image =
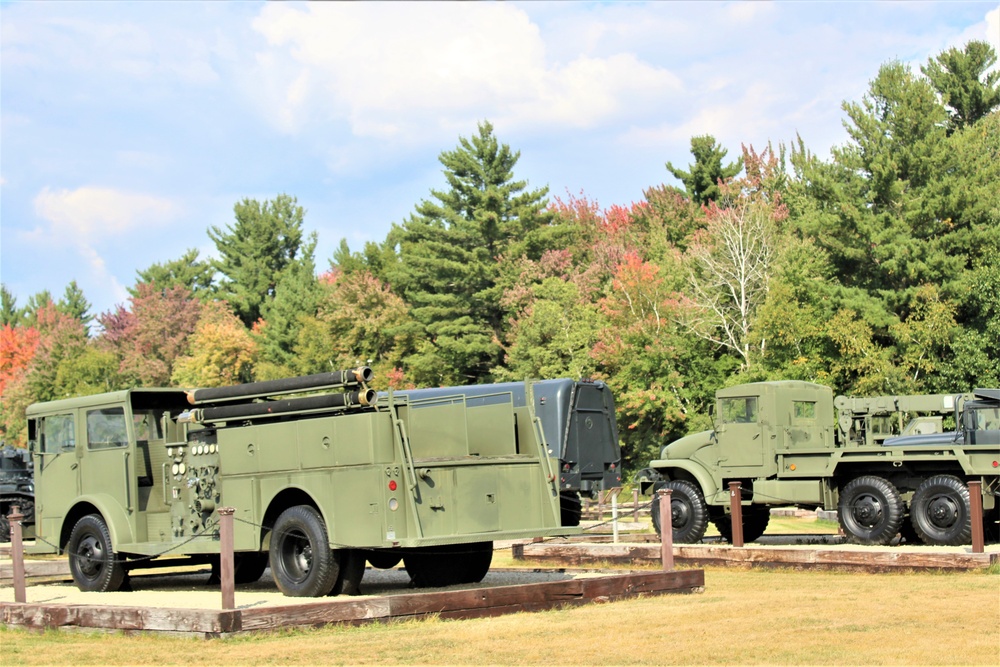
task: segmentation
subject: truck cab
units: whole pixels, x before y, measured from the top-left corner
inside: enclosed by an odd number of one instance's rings
[[[767,477],[778,473],[776,454],[784,451],[833,446],[833,397],[831,388],[811,383],[795,381],[745,384],[721,390],[717,394],[715,432],[719,456],[720,477]]]
[[[63,551],[75,522],[84,516],[97,512],[106,517],[109,531],[116,545],[159,538],[169,529],[169,507],[164,503],[162,467],[166,462],[163,414],[182,410],[186,404],[184,391],[169,389],[136,389],[93,396],[61,400],[31,406],[28,411],[29,447],[33,453],[36,487],[36,552]]]

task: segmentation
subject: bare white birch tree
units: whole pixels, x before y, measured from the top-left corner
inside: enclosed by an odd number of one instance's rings
[[[758,309],[766,299],[771,268],[775,251],[775,234],[772,208],[764,203],[739,197],[726,208],[710,207],[708,223],[688,249],[690,294],[687,295],[682,324],[696,335],[736,352],[742,358],[744,369],[750,366],[749,334]]]

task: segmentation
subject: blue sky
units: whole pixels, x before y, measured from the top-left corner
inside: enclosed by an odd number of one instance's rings
[[[305,227],[318,233],[317,266],[322,271],[342,237],[356,250],[367,240],[380,241],[444,180],[437,157],[489,118],[498,138],[522,153],[516,175],[559,196],[582,193],[605,207],[640,200],[645,187],[674,181],[663,165],[688,165],[690,137],[712,133],[735,158],[743,144],[789,143],[797,134],[821,157],[846,140],[841,102],[860,98],[881,64],[894,58],[918,66],[945,48],[984,38],[1000,51],[1000,4],[993,2],[862,2],[396,3],[270,4],[251,2],[77,2],[0,3],[0,279],[22,304],[43,288],[58,296],[75,279],[98,314],[126,301],[137,270],[177,258],[193,246],[209,257],[214,250],[205,230],[233,223],[232,205],[245,197],[268,199],[280,193],[294,195],[307,210]]]

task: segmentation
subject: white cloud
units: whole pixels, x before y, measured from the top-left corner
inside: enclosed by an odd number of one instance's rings
[[[176,213],[176,206],[170,200],[154,196],[98,187],[83,187],[73,190],[61,189],[54,192],[45,186],[34,199],[35,214],[51,224],[51,231],[58,237],[68,234],[73,237],[85,239],[89,242],[137,230],[147,226],[162,223]]]
[[[264,82],[264,114],[286,133],[298,133],[311,123],[346,122],[355,136],[405,139],[414,132],[422,135],[489,117],[506,127],[562,125],[587,128],[621,117],[626,110],[654,98],[662,98],[680,89],[680,80],[668,70],[642,61],[632,53],[620,52],[601,57],[578,54],[563,64],[549,61],[540,29],[521,8],[506,4],[400,4],[330,3],[299,8],[273,4],[265,6],[252,25],[267,40],[268,49],[257,53],[257,86]]]
[[[755,2],[733,2],[725,5],[724,12],[727,18],[732,21],[738,23],[750,22],[759,19],[760,17],[773,14],[775,7],[773,2],[753,1]]]
[[[993,46],[994,50],[1000,53],[1000,4],[998,7],[988,12],[985,18],[986,29],[984,37]]]

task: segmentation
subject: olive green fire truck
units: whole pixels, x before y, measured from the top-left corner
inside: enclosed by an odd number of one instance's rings
[[[401,561],[417,586],[429,586],[480,581],[489,569],[495,540],[573,534],[572,508],[579,492],[618,485],[620,457],[613,399],[605,384],[566,379],[380,394],[368,388],[372,370],[366,367],[310,376],[191,391],[142,388],[36,404],[27,411],[36,487],[36,552],[67,553],[73,578],[81,590],[112,591],[127,586],[129,573],[135,569],[220,560],[219,507],[234,507],[235,578],[238,584],[257,580],[268,566],[279,589],[289,596],[318,596],[356,591],[366,565],[391,568]]]

